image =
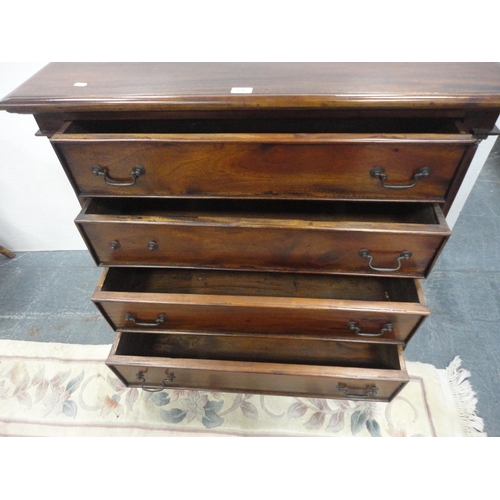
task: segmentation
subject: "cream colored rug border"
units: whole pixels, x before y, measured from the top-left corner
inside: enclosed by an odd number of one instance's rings
[[[0,436],[126,436],[130,437],[269,436],[381,436],[385,437],[416,436],[443,437],[486,436],[482,419],[475,414],[477,400],[468,380],[470,372],[461,368],[461,360],[457,356],[446,370],[437,370],[433,365],[416,362],[406,363],[411,381],[392,403],[358,403],[346,401],[210,393],[199,391],[164,391],[168,396],[154,396],[122,387],[104,363],[110,350],[110,345],[83,345],[0,340]],[[94,396],[89,389],[97,380],[101,383]],[[87,392],[82,398],[84,386]]]

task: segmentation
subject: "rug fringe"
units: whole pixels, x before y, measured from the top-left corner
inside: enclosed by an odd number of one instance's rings
[[[483,419],[478,416],[476,412],[477,398],[468,379],[471,374],[468,370],[461,368],[462,360],[457,355],[446,369],[446,373],[456,407],[458,411],[461,423],[465,436],[470,437],[486,437],[487,435],[484,431],[484,424]]]

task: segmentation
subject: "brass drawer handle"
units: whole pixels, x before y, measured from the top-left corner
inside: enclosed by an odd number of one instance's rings
[[[167,376],[162,382],[162,386],[157,388],[150,388],[144,387],[146,380],[143,373],[140,372],[136,374],[136,379],[141,382],[142,382],[141,389],[147,392],[159,392],[163,391],[166,387],[166,383],[173,382],[175,379],[175,375],[171,374],[167,374]]]
[[[356,335],[366,337],[378,337],[383,335],[384,333],[393,331],[393,327],[392,323],[388,323],[377,333],[367,333],[361,332],[361,330],[356,322],[350,321],[352,322],[347,323],[347,325],[350,329],[350,330],[354,331]]]
[[[380,272],[394,272],[398,271],[401,267],[403,260],[408,260],[413,254],[409,251],[403,251],[397,259],[398,265],[396,268],[379,268],[372,265],[373,257],[368,249],[361,249],[358,253],[361,257],[369,259],[368,265],[372,270]]]
[[[147,321],[139,320],[135,315],[130,313],[126,313],[125,316],[125,321],[128,322],[133,322],[135,325],[140,326],[158,326],[166,322],[167,318],[167,316],[163,314],[158,315],[156,320],[152,321]]]
[[[387,175],[381,167],[375,166],[370,171],[370,176],[375,178],[379,178],[382,187],[390,189],[407,189],[415,186],[419,180],[428,177],[430,174],[431,169],[428,167],[424,167],[418,170],[413,177],[413,182],[409,184],[402,185],[390,184],[386,184]]]
[[[107,169],[106,169],[96,165],[92,167],[92,173],[97,176],[103,176],[105,183],[111,186],[116,186],[121,187],[132,186],[135,184],[138,177],[146,174],[144,167],[140,166],[141,165],[134,166],[130,174],[132,181],[120,181],[110,178],[107,173]]]
[[[364,392],[360,393],[356,392],[351,392],[358,390],[356,389],[349,388],[344,384],[338,384],[337,391],[341,392],[344,396],[348,397],[359,398],[357,399],[364,398],[370,398],[378,393],[378,388],[374,386],[369,386],[365,387]]]

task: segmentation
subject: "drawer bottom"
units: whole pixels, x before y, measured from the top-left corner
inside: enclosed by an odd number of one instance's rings
[[[409,380],[405,365],[402,346],[398,345],[355,342],[345,342],[287,337],[232,334],[228,335],[172,332],[157,334],[118,331],[107,364],[127,386],[148,389],[178,388],[216,391],[377,401],[391,401]]]

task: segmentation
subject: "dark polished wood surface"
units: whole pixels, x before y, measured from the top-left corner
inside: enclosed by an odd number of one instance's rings
[[[134,215],[109,209],[103,214],[87,214],[87,209],[93,205],[89,202],[75,221],[98,265],[136,265],[194,267],[209,269],[236,269],[350,274],[393,275],[421,278],[427,276],[450,233],[439,206],[412,205],[413,220],[409,220],[400,214],[405,209],[393,204],[368,206],[350,214],[348,204],[335,216],[335,205],[330,205],[331,217],[326,210],[319,214],[304,215],[293,211],[283,214],[274,212],[265,203],[259,212],[238,213],[234,200],[225,201],[228,212],[207,209],[192,212],[173,209],[162,214],[159,208],[152,213],[138,211]],[[372,264],[358,253],[367,248],[373,258]],[[401,253],[407,251],[413,254],[398,266]],[[208,200],[201,206],[212,205],[212,201]],[[157,204],[163,200],[149,200]],[[175,200],[168,200],[171,207]],[[423,212],[416,218],[415,212]],[[111,242],[119,242],[119,248]],[[148,248],[152,242],[155,248]]]
[[[500,112],[500,63],[51,63],[0,102],[0,110],[33,114],[42,134],[49,137],[83,208],[76,222],[97,264],[111,267],[102,276],[92,300],[117,333],[107,364],[125,384],[138,387],[170,387],[390,401],[408,381],[402,349],[429,313],[420,282],[405,277],[426,277],[450,234],[444,218],[459,188],[480,141],[492,128]]]
[[[51,63],[0,102],[0,108],[16,112],[34,113],[51,110],[118,110],[159,110],[169,108],[190,109],[201,106],[222,109],[240,108],[319,107],[341,106],[400,107],[500,107],[500,65],[496,63]],[[252,94],[231,94],[231,88],[253,88]]]
[[[405,343],[429,314],[419,281],[388,278],[367,278],[286,273],[234,272],[147,268],[110,268],[105,270],[92,298],[113,329],[140,330],[145,328],[135,322],[148,323],[150,332],[169,330],[209,332],[229,332],[236,338],[240,332],[325,339],[341,338],[355,341],[394,342]],[[359,333],[349,327],[349,322],[357,322]],[[163,323],[154,324],[159,315],[164,315]],[[383,329],[389,322],[392,326],[391,330]],[[290,338],[283,343],[295,343],[294,339]],[[134,320],[126,319],[133,314]]]
[[[471,136],[418,134],[379,136],[372,134],[229,134],[103,135],[75,135],[55,134],[50,141],[74,182],[77,194],[84,196],[161,196],[275,198],[374,199],[419,200],[443,202],[456,171],[467,149],[476,142]],[[92,167],[104,168],[111,179],[130,181],[130,173],[136,164],[142,166],[145,172],[133,186],[111,186],[105,182],[104,177],[93,175]],[[371,176],[370,171],[375,167],[381,168],[387,176],[387,185],[412,185],[415,174],[423,168],[429,168],[430,174],[407,189],[393,189],[382,186],[380,180]]]
[[[409,380],[403,355],[402,346],[386,346],[381,350],[370,351],[365,345],[365,363],[370,367],[349,366],[339,366],[334,363],[328,365],[296,364],[291,360],[280,363],[249,361],[179,358],[167,358],[158,346],[163,342],[154,343],[148,351],[141,353],[135,349],[139,338],[137,333],[118,332],[106,363],[127,386],[144,387],[176,387],[228,391],[315,397],[329,397],[367,400],[367,389],[376,388],[376,393],[369,395],[368,400],[391,401]],[[384,351],[392,369],[383,368],[388,364],[377,361]],[[339,385],[349,393],[348,397],[339,389]]]

